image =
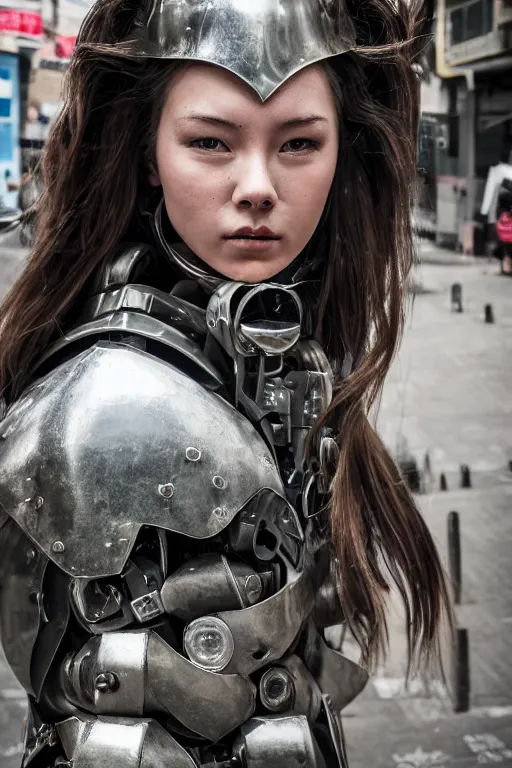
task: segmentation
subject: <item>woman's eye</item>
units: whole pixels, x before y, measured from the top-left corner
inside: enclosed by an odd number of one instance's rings
[[[215,138],[202,138],[194,140],[190,143],[190,146],[209,151],[228,151],[228,149],[224,143],[220,140]]]
[[[285,152],[298,153],[306,151],[315,150],[319,148],[319,143],[310,139],[297,138],[289,141],[285,143],[280,151]]]

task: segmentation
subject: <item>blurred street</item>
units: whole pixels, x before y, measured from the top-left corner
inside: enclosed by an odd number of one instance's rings
[[[512,767],[512,511],[512,397],[509,391],[512,345],[512,278],[499,276],[499,262],[463,257],[424,242],[420,247],[422,262],[413,275],[414,307],[402,348],[388,379],[376,425],[393,453],[413,455],[422,470],[427,456],[424,493],[416,498],[444,556],[446,552],[446,519],[449,511],[459,511],[461,522],[463,571],[462,605],[457,608],[458,624],[469,629],[472,710],[466,714],[455,714],[443,683],[435,680],[428,689],[417,679],[406,692],[403,686],[405,648],[398,609],[393,613],[390,658],[357,700],[345,711],[344,722],[351,768],[428,768],[432,766],[470,768],[499,762],[504,768]],[[24,705],[23,695],[5,665],[0,663],[0,768],[18,768],[20,760],[20,736]],[[21,267],[24,254],[14,235],[0,235],[0,291],[3,295]],[[462,284],[463,313],[451,311],[450,290],[453,283]],[[472,488],[460,488],[460,465],[469,466]],[[492,305],[495,323],[484,323],[484,306]],[[448,491],[440,491],[440,473],[445,474]]]
[[[26,252],[20,244],[18,231],[11,232],[6,235],[0,230],[0,300],[2,299],[21,270]]]
[[[21,757],[21,745],[22,719],[25,713],[25,695],[0,654],[0,768],[19,768]],[[21,270],[26,251],[20,246],[18,232],[10,233],[6,235],[0,232],[0,300],[2,299]]]
[[[512,278],[500,276],[498,262],[461,257],[425,242],[420,249],[423,264],[416,270],[414,308],[400,353],[388,378],[378,418],[378,428],[394,455],[409,451],[423,470],[427,453],[426,494],[416,497],[446,562],[447,516],[451,510],[460,512],[462,548],[462,605],[456,608],[458,625],[469,630],[471,710],[468,714],[453,714],[452,704],[441,681],[432,683],[429,691],[416,679],[407,693],[403,685],[405,648],[398,610],[391,631],[391,655],[386,667],[378,672],[363,694],[347,709],[344,718],[351,768],[429,768],[435,766],[474,768],[483,764],[500,763],[504,768],[512,765],[512,470],[512,402],[510,394],[512,339]],[[463,313],[451,312],[450,289],[453,283],[462,284]],[[461,489],[460,465],[470,466],[472,489]],[[492,304],[495,324],[484,323],[484,305]],[[445,473],[448,491],[440,491],[440,474]]]

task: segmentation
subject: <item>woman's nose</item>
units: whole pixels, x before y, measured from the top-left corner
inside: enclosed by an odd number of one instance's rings
[[[277,193],[266,165],[260,159],[247,166],[240,165],[240,181],[236,186],[233,193],[233,202],[238,207],[250,209],[269,210],[273,208],[277,201]]]
[[[244,208],[251,208],[263,210],[273,208],[274,204],[270,198],[266,198],[262,200],[244,199],[239,201],[238,206]]]

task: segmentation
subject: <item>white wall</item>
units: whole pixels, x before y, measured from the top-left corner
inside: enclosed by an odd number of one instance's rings
[[[429,83],[422,82],[421,87],[421,111],[426,113],[445,114],[448,112],[448,96],[447,89],[442,87],[442,79],[432,74]]]

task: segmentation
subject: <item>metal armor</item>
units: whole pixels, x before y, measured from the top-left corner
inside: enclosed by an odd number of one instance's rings
[[[7,660],[30,699],[23,767],[128,768],[318,768],[346,765],[339,712],[365,685],[367,673],[326,642],[325,628],[342,622],[323,511],[327,498],[325,466],[337,459],[337,435],[326,430],[318,436],[317,462],[311,467],[305,447],[310,431],[331,398],[332,372],[324,352],[311,337],[306,283],[249,285],[218,280],[204,289],[200,279],[172,279],[170,290],[153,287],[149,265],[161,259],[146,245],[124,247],[105,267],[75,323],[45,354],[26,393],[11,405],[0,425],[0,586],[1,639]]]
[[[285,82],[296,73],[312,64],[355,49],[356,39],[353,23],[342,0],[203,0],[157,0],[141,10],[134,30],[130,31],[125,45],[132,56],[178,60],[191,60],[207,62],[227,69],[242,79],[265,101]]]

